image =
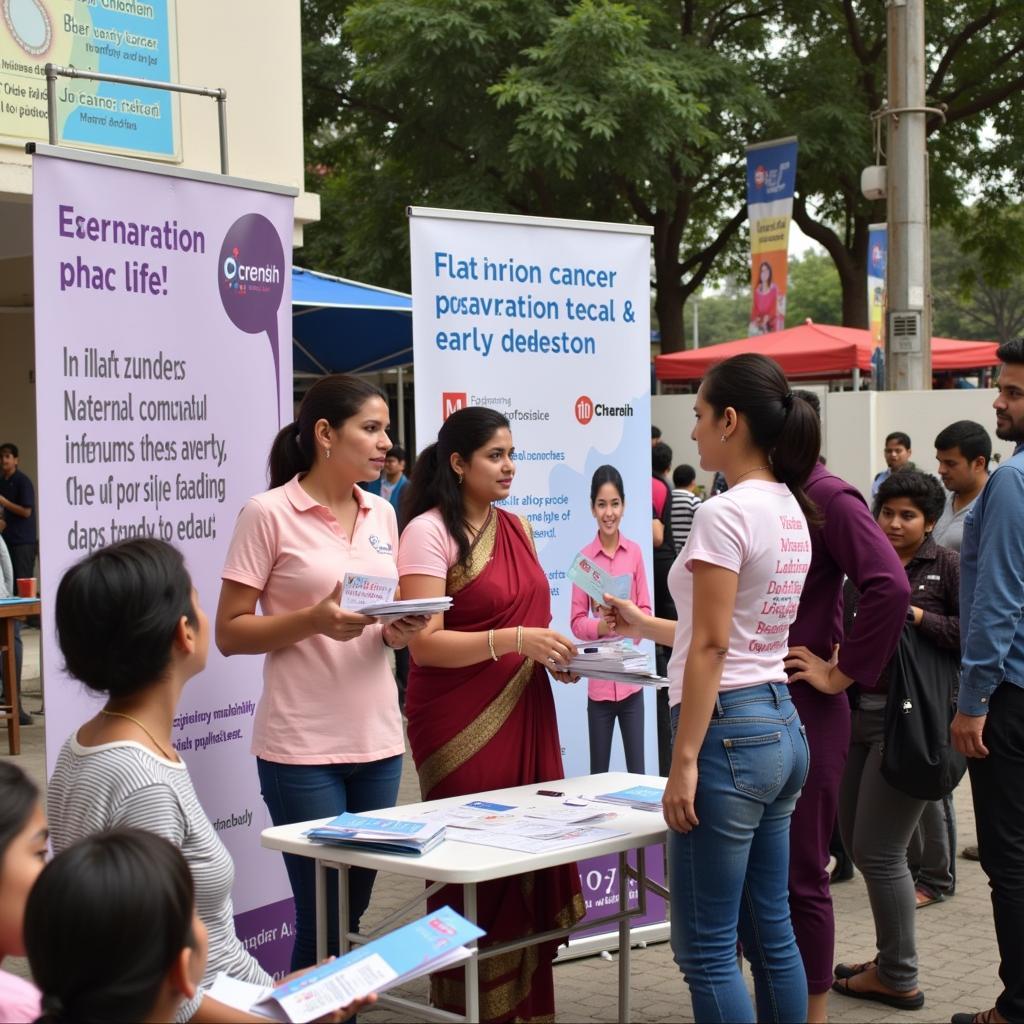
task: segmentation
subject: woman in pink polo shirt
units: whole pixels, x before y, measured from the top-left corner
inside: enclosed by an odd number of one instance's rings
[[[592,559],[599,568],[614,576],[628,575],[631,579],[630,600],[647,615],[651,612],[651,603],[640,546],[622,535],[619,528],[625,509],[623,481],[618,470],[610,465],[601,465],[593,474],[591,486],[592,513],[598,524],[597,537],[580,552]],[[591,774],[608,772],[614,726],[618,719],[628,772],[644,774],[644,699],[641,686],[591,678],[588,687],[588,719]],[[591,617],[596,613],[587,594],[574,584],[571,605],[571,626],[574,636],[585,642],[616,638],[604,617]]]
[[[240,513],[226,561],[216,623],[216,641],[223,654],[265,654],[263,691],[255,713],[253,743],[263,796],[275,825],[391,806],[398,796],[404,742],[396,688],[384,648],[401,648],[427,620],[418,616],[382,626],[369,617],[342,609],[339,602],[345,572],[397,579],[398,530],[395,513],[388,501],[362,491],[358,483],[378,478],[390,446],[388,405],[378,388],[354,376],[334,375],[320,379],[304,397],[297,420],[278,433],[270,454],[271,489],[252,498]],[[316,956],[314,866],[310,859],[284,855],[296,906],[296,939],[292,957],[293,971],[313,963]],[[351,873],[351,912],[347,927],[355,931],[370,898],[375,873],[355,868]],[[332,948],[337,941],[337,899],[329,895],[328,937]]]

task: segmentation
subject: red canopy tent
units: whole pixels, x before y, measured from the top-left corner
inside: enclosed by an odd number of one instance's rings
[[[775,333],[744,338],[699,349],[657,356],[654,363],[657,379],[663,381],[691,381],[701,379],[712,365],[734,355],[749,352],[761,353],[777,360],[789,378],[831,378],[848,376],[856,369],[870,373],[874,344],[869,330],[817,324],[809,322]],[[932,338],[932,369],[937,372],[975,369],[998,365],[996,343]]]

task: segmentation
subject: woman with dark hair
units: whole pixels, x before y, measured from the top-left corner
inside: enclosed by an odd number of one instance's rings
[[[549,583],[536,555],[528,522],[493,505],[508,497],[515,472],[512,437],[507,419],[491,409],[471,407],[454,412],[441,427],[437,441],[421,453],[406,491],[405,519],[399,561],[403,596],[416,598],[452,595],[455,603],[446,614],[433,616],[425,630],[410,640],[412,659],[406,701],[409,740],[424,800],[560,779],[563,775],[554,704],[545,667],[563,682],[573,678],[559,671],[577,652],[570,640],[549,628],[551,616]],[[574,924],[584,914],[576,867],[566,866],[478,886],[478,919],[491,944]],[[481,1020],[492,1021],[544,1019],[554,1014],[552,963],[556,941],[500,956],[482,978]],[[461,969],[433,976],[433,1004],[449,1011],[465,1012]],[[446,888],[429,902],[432,907],[449,903],[461,910],[461,888]]]
[[[138,828],[161,835],[180,849],[194,876],[198,911],[209,934],[209,955],[204,985],[211,984],[218,973],[266,986],[272,979],[242,945],[235,932],[231,890],[234,879],[234,864],[199,802],[187,768],[172,744],[173,720],[186,683],[205,668],[209,641],[208,623],[179,551],[162,541],[137,538],[94,551],[67,571],[58,586],[55,603],[56,629],[68,673],[92,691],[107,696],[105,706],[62,745],[49,786],[46,800],[55,854],[88,835],[116,827]],[[182,1005],[178,1020],[228,1021],[227,1008],[199,992]]]
[[[216,622],[216,641],[223,654],[264,654],[262,694],[255,713],[252,751],[256,756],[262,794],[275,826],[391,806],[397,798],[405,746],[396,689],[385,648],[400,649],[427,620],[419,615],[386,624],[339,606],[345,574],[356,573],[397,581],[397,517],[389,502],[360,488],[359,484],[379,478],[390,446],[388,405],[378,388],[356,376],[334,375],[319,379],[302,400],[297,421],[278,432],[269,457],[271,489],[252,498],[240,514],[227,556]],[[296,903],[296,938],[291,961],[293,970],[313,964],[316,958],[315,865],[309,858],[283,855]],[[352,869],[349,930],[355,931],[371,897],[374,872]],[[328,945],[337,948],[337,898],[328,897]],[[332,871],[328,884],[336,892],[337,878]]]
[[[643,614],[630,602],[612,600],[611,622],[618,632],[673,645],[669,673],[674,735],[672,763],[662,803],[669,836],[672,945],[675,958],[689,986],[696,1021],[755,1021],[755,1014],[736,957],[737,932],[754,974],[758,1021],[806,1021],[807,982],[791,924],[788,905],[789,822],[809,765],[808,745],[789,693],[784,665],[789,624],[795,616],[810,557],[808,521],[818,518],[802,487],[819,455],[820,427],[812,408],[792,393],[777,362],[749,353],[716,364],[703,380],[694,405],[697,420],[691,436],[697,442],[702,469],[724,473],[729,489],[699,506],[687,541],[671,571],[669,583],[679,616],[676,623]]]
[[[193,880],[188,866],[178,849],[160,836],[141,830],[124,829],[94,834],[67,848],[44,868],[29,896],[25,916],[25,945],[32,973],[41,989],[43,1013],[38,1024],[109,1024],[172,1021],[182,1003],[194,997],[204,972],[207,952],[206,928],[195,910]]]
[[[892,658],[877,680],[858,680],[857,707],[853,710],[850,749],[840,789],[839,820],[844,845],[865,878],[876,929],[877,956],[869,962],[836,965],[833,990],[847,996],[881,1003],[899,1009],[913,1010],[924,1006],[925,997],[919,988],[915,932],[916,888],[907,860],[908,845],[927,801],[914,798],[891,785],[882,774],[882,746]],[[937,478],[911,469],[891,475],[880,486],[873,505],[876,519],[905,568],[911,589],[911,603],[905,628],[915,629],[922,640],[959,656],[959,555],[934,543],[930,534],[946,503],[943,490]],[[791,663],[803,670],[797,675],[826,692],[830,674],[821,671],[822,661],[804,649]],[[856,591],[849,594],[851,614],[856,612]]]
[[[9,761],[0,759],[0,964],[8,956],[24,956],[24,922],[26,903],[33,884],[44,866],[47,855],[47,825],[36,786],[21,769]],[[40,992],[30,982],[0,969],[0,1020],[14,1024],[28,1024],[40,1017]]]
[[[591,485],[591,509],[598,526],[597,537],[580,552],[608,574],[630,577],[630,599],[645,613],[651,613],[651,601],[640,546],[621,534],[620,526],[625,510],[624,486],[619,470],[610,465],[602,465],[594,472]],[[628,772],[644,774],[644,703],[643,687],[591,677],[588,682],[588,725],[591,774],[608,772],[615,722],[619,724]],[[591,642],[606,638],[616,639],[602,613],[604,606],[592,608],[592,601],[583,590],[573,585],[571,604],[571,627],[574,635],[582,641]]]

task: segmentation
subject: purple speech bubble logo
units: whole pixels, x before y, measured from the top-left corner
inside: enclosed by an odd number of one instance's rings
[[[277,230],[265,216],[253,213],[239,217],[227,232],[220,250],[218,272],[220,296],[225,312],[236,327],[248,334],[267,333],[274,358],[275,404],[279,410],[280,372],[279,336],[277,316],[284,290],[285,264],[284,249]]]

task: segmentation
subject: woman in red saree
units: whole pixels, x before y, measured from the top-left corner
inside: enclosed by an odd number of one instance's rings
[[[548,628],[551,616],[548,580],[538,561],[527,522],[492,505],[508,496],[514,472],[509,422],[494,410],[472,407],[455,412],[442,426],[437,442],[421,453],[406,492],[402,518],[407,523],[398,555],[402,598],[450,595],[456,598],[449,612],[435,617],[410,648],[412,658],[405,704],[409,740],[425,800],[561,779],[563,774],[554,704],[545,665],[563,682],[573,678],[556,670],[576,653],[571,641]],[[573,924],[584,915],[578,873],[574,864],[482,884],[478,890],[478,920],[487,933],[485,946]],[[552,964],[557,942],[548,942],[481,961],[481,1020],[492,1022],[554,1020]],[[433,1005],[462,1014],[466,1002],[461,968],[433,975]],[[431,908],[448,903],[461,911],[461,888],[448,886],[430,901]]]

